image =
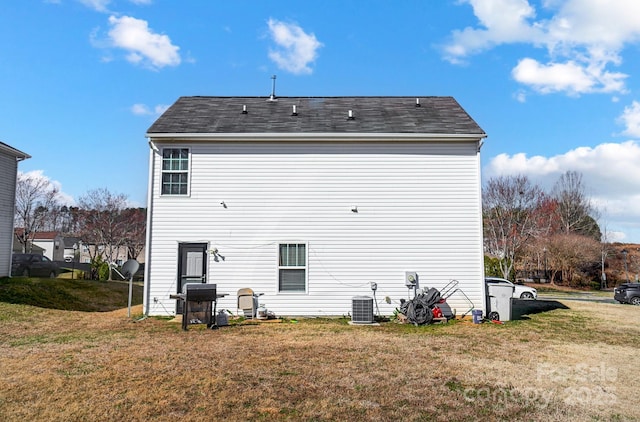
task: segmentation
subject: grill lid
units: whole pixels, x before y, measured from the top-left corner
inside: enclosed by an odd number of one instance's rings
[[[183,286],[183,291],[185,295],[185,300],[190,301],[215,301],[217,293],[217,284],[197,283],[188,283]]]

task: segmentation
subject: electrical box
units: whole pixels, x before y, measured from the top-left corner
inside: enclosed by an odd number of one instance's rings
[[[406,272],[405,275],[405,284],[407,288],[412,289],[417,288],[418,284],[418,274],[415,272]]]

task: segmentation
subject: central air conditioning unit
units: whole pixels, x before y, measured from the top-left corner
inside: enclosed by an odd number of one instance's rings
[[[374,323],[373,298],[368,296],[354,296],[352,299],[352,323],[366,324],[370,324]]]

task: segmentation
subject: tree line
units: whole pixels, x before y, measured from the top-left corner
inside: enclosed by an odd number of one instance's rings
[[[67,237],[77,237],[83,244],[94,246],[87,249],[92,265],[104,262],[114,262],[120,248],[126,247],[128,258],[136,259],[144,248],[146,232],[146,208],[128,207],[126,195],[112,192],[105,188],[101,188],[90,190],[79,198],[76,206],[61,205],[61,196],[58,188],[47,179],[36,175],[19,173],[16,185],[16,204],[14,225],[17,229],[18,239],[24,252],[30,252],[35,236],[40,232],[51,231],[58,232]],[[108,279],[112,278],[110,265]]]
[[[586,191],[582,175],[574,171],[567,171],[558,179],[549,192],[545,192],[542,188],[523,175],[495,177],[487,181],[482,191],[485,259],[486,272],[513,280],[518,272],[532,278],[543,278],[553,282],[562,281],[572,285],[584,285],[600,279],[604,271],[604,263],[610,246],[597,221],[599,215]]]

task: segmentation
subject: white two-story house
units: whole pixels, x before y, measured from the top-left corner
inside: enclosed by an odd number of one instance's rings
[[[249,287],[262,294],[260,301],[278,315],[349,315],[354,295],[375,295],[376,309],[387,316],[413,293],[405,281],[409,272],[418,274],[419,288],[454,286],[446,302],[458,316],[484,307],[480,151],[485,133],[453,97],[266,97],[180,97],[149,129],[149,188],[144,310],[148,315],[172,315],[177,303],[169,296],[181,291],[183,283],[197,281],[217,284],[218,292],[229,293],[217,306],[235,311],[237,289]]]

